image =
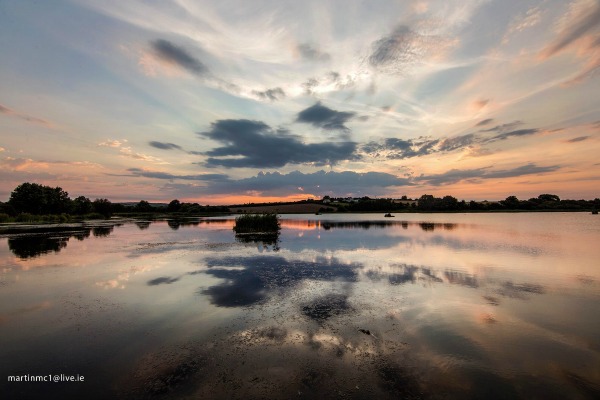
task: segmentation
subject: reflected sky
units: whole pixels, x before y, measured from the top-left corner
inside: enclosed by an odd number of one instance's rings
[[[284,216],[279,237],[235,237],[232,218],[137,221],[92,226],[4,231],[0,235],[0,329],[2,374],[51,373],[60,364],[62,373],[88,374],[96,379],[85,386],[26,387],[30,398],[47,392],[50,399],[96,393],[98,397],[154,398],[205,397],[320,397],[433,398],[444,392],[448,398],[596,398],[600,381],[600,319],[599,220],[588,214],[409,214],[391,219],[371,214]],[[3,382],[2,391],[16,398],[22,389]]]

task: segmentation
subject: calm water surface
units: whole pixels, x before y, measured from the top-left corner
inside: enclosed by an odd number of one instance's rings
[[[394,218],[384,218],[378,214],[284,215],[279,239],[234,238],[232,218],[104,224],[29,233],[16,232],[0,234],[0,397],[5,398],[147,398],[502,398],[577,399],[600,398],[600,217],[584,213],[399,214]],[[7,382],[8,375],[46,375],[50,374],[83,375],[85,382],[55,383]]]

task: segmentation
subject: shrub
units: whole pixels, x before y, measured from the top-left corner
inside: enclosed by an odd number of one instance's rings
[[[278,232],[280,229],[280,223],[277,214],[271,213],[266,213],[264,214],[245,214],[240,216],[235,219],[235,225],[233,229],[236,233],[269,233]]]

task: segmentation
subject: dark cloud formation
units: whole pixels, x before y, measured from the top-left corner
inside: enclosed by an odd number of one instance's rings
[[[594,1],[588,10],[582,10],[577,19],[567,26],[550,45],[543,49],[540,55],[543,59],[551,57],[567,47],[585,35],[592,32],[600,27],[600,3]],[[600,38],[595,38],[596,42],[600,41]]]
[[[155,286],[163,284],[170,284],[178,281],[179,280],[178,276],[177,278],[165,277],[160,277],[151,280],[147,282],[148,287],[149,286]]]
[[[163,39],[158,39],[151,42],[152,49],[157,57],[164,61],[175,64],[188,71],[198,76],[202,76],[208,74],[208,69],[202,62],[191,55],[184,49],[175,45],[168,41]]]
[[[328,53],[321,51],[312,45],[307,43],[297,45],[297,50],[301,57],[306,60],[311,61],[315,61],[324,62],[329,61],[331,57]]]
[[[494,119],[488,118],[490,119],[485,119],[481,121],[480,121],[475,125],[476,127],[483,126],[487,125],[494,121]]]
[[[306,123],[328,130],[342,130],[346,131],[350,130],[345,126],[346,122],[355,116],[355,112],[342,112],[334,110],[322,105],[319,101],[315,104],[298,113],[296,121],[299,122]]]
[[[286,97],[286,95],[284,91],[279,87],[275,87],[277,88],[268,89],[264,91],[255,91],[257,90],[252,91],[252,94],[262,100],[275,101],[280,100]]]
[[[225,182],[229,179],[227,175],[221,174],[207,174],[185,175],[176,175],[164,172],[154,171],[150,171],[137,168],[129,168],[127,171],[131,173],[130,177],[132,176],[151,178],[169,180],[180,180],[203,181],[214,181]]]
[[[332,172],[321,171],[305,174],[298,171],[294,171],[287,174],[282,174],[278,172],[268,173],[260,172],[257,176],[238,180],[222,186],[222,189],[229,191],[233,189],[239,191],[257,190],[263,192],[275,192],[283,190],[289,192],[298,192],[298,187],[308,193],[322,193],[326,192],[341,193],[371,193],[382,188],[410,185],[410,180],[386,173],[376,172],[357,173],[352,171]]]
[[[577,137],[567,140],[567,142],[571,143],[580,142],[588,139],[591,136],[579,136],[581,137]]]
[[[182,150],[182,148],[178,145],[172,143],[168,143],[155,141],[151,141],[150,140],[149,145],[156,148],[164,150],[174,150],[174,149],[178,150]]]
[[[131,176],[145,177],[172,181],[179,180],[211,182],[209,186],[198,186],[194,184],[189,184],[170,182],[164,185],[163,189],[186,193],[190,195],[209,194],[227,194],[231,193],[244,194],[249,192],[270,195],[286,195],[302,192],[314,194],[330,194],[349,196],[379,195],[385,193],[388,187],[413,186],[412,181],[392,174],[377,172],[358,173],[353,171],[327,172],[322,170],[312,173],[303,173],[296,170],[286,174],[275,172],[260,172],[255,176],[234,180],[229,178],[225,175],[214,174],[196,175],[173,175],[165,172],[145,171],[133,169]]]
[[[211,130],[198,134],[224,144],[203,154],[209,156],[206,162],[208,167],[221,166],[229,168],[250,167],[256,168],[281,167],[287,164],[313,163],[315,165],[332,165],[344,160],[358,159],[355,154],[356,143],[350,141],[306,144],[302,142],[300,137],[291,134],[286,130],[274,130],[263,122],[243,119],[239,120],[220,120],[211,124]],[[344,120],[340,116],[338,122]]]
[[[530,175],[534,175],[557,171],[561,166],[538,166],[534,163],[530,163],[525,165],[511,169],[503,170],[491,170],[487,168],[467,169],[463,170],[457,169],[453,169],[441,174],[427,175],[422,175],[415,180],[419,182],[435,186],[438,186],[457,183],[464,180],[480,180],[498,178],[506,178]]]
[[[521,130],[517,130],[505,132],[495,136],[490,139],[489,140],[489,141],[500,140],[505,140],[510,137],[515,137],[532,135],[537,133],[541,131],[538,129],[519,129]]]

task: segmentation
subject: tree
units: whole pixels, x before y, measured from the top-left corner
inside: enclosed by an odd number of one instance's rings
[[[175,199],[168,204],[167,209],[168,212],[176,212],[180,210],[181,208],[181,203],[179,200]]]
[[[60,214],[68,211],[71,203],[68,193],[58,186],[54,188],[34,183],[27,182],[16,187],[11,194],[8,204],[18,213],[45,214]]]
[[[504,200],[501,203],[506,207],[510,209],[514,209],[519,207],[520,206],[520,202],[517,197],[513,195],[514,196],[509,196]]]
[[[93,206],[94,212],[99,213],[106,217],[107,219],[112,213],[112,203],[107,199],[95,199],[92,204]]]
[[[152,212],[153,210],[153,208],[148,201],[142,200],[135,206],[136,211],[141,212]]]
[[[555,202],[559,202],[560,200],[559,196],[551,194],[540,194],[538,197],[538,199],[544,202],[546,201]]]
[[[93,209],[93,207],[92,203],[90,199],[84,196],[80,196],[72,200],[72,213],[81,215],[91,213]]]

